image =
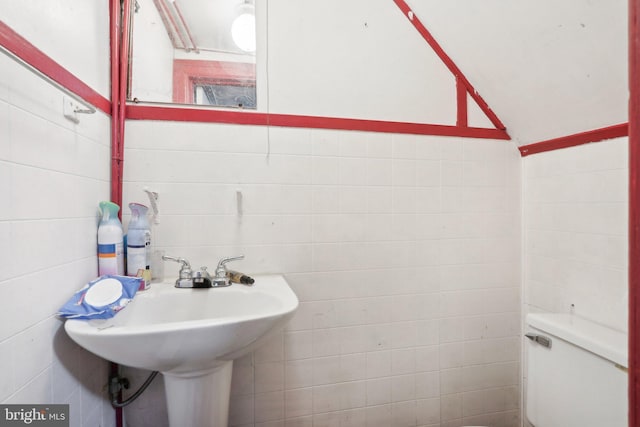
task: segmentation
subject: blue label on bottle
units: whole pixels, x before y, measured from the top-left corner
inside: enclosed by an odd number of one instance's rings
[[[109,255],[113,254],[115,257],[116,251],[116,244],[98,244],[98,253],[99,255],[106,254],[104,255]]]

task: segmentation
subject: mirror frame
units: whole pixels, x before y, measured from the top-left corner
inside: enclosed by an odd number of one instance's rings
[[[225,84],[235,86],[239,86],[256,87],[256,66],[252,63],[232,62],[201,60],[173,59],[173,94],[172,98],[174,103],[201,106],[194,103],[194,89],[197,84]],[[226,106],[222,108],[234,108]],[[212,76],[212,69],[214,73]]]

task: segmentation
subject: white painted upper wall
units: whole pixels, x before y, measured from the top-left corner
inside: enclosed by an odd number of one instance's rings
[[[17,2],[10,0],[0,0],[0,20],[2,21],[27,40],[103,96],[110,99],[110,77],[109,0],[90,1],[82,0],[49,1],[27,0]]]
[[[551,0],[528,1],[476,0],[408,0],[417,15],[505,124],[509,133],[518,145],[522,145],[626,122],[628,118],[627,51],[627,0],[589,0],[562,2]]]
[[[268,20],[269,68],[269,107],[272,112],[279,113],[344,117],[454,125],[456,120],[455,79],[398,8],[392,0],[329,0],[320,2],[309,0],[296,1],[270,0]]]
[[[627,122],[627,13],[625,0],[564,2],[545,0],[535,2],[487,0],[482,2],[467,0],[409,0],[416,14],[504,123],[517,144],[522,145],[621,123]],[[452,76],[391,0],[329,0],[321,2],[271,0],[258,3],[258,32],[269,40],[259,40],[259,110],[283,113],[446,124],[455,124],[455,90]],[[109,97],[109,1],[95,3],[78,0],[59,2],[21,1],[19,7],[10,0],[0,0],[3,21],[105,97]],[[134,48],[135,55],[153,56],[158,53],[146,39]],[[485,126],[489,123],[470,104],[470,125]],[[171,68],[153,66],[143,79],[161,75],[170,76]]]

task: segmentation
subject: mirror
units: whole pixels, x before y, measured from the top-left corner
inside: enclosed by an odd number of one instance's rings
[[[131,72],[128,100],[136,102],[153,102],[187,104],[245,109],[257,109],[256,84],[256,33],[254,0],[136,0],[132,24],[132,35]]]

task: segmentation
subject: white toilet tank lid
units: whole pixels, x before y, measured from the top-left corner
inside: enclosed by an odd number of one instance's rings
[[[621,332],[593,322],[575,315],[554,313],[529,313],[526,318],[527,324],[532,327],[564,340],[600,356],[624,367],[628,367],[627,335]]]

